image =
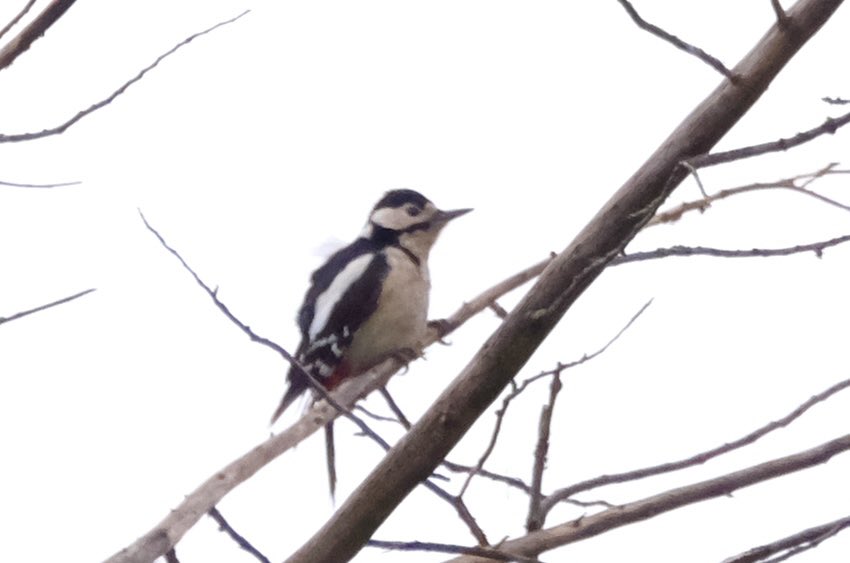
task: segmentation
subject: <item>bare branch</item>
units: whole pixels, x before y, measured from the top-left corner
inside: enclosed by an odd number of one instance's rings
[[[824,249],[850,241],[850,235],[844,235],[832,239],[806,244],[774,249],[731,250],[697,246],[697,247],[676,246],[665,248],[661,248],[651,251],[643,251],[619,256],[613,260],[612,265],[617,265],[669,257],[674,256],[678,257],[707,256],[729,258],[768,257],[786,256],[813,251],[818,258],[822,257]]]
[[[846,435],[801,452],[775,459],[718,477],[673,489],[633,502],[528,534],[519,538],[503,542],[499,547],[504,551],[525,555],[533,555],[601,534],[613,529],[648,519],[684,506],[731,494],[735,491],[764,481],[796,472],[827,462],[834,456],[850,450],[850,435]],[[452,560],[452,563],[483,563],[487,560],[471,556],[462,556]]]
[[[59,126],[38,132],[17,134],[0,134],[0,143],[11,142],[28,141],[62,133],[86,116],[108,105],[127,90],[131,86],[142,79],[146,74],[157,66],[163,60],[198,37],[205,35],[221,27],[234,22],[246,15],[251,10],[247,10],[235,17],[218,23],[211,27],[188,37],[174,46],[168,51],[156,58],[154,62],[143,69],[135,76],[126,82],[106,98],[83,110]],[[0,63],[2,63],[2,53],[0,53]]]
[[[165,553],[164,557],[167,563],[180,563],[178,557],[177,557],[175,548],[171,548]]]
[[[525,563],[539,563],[539,560],[533,557],[525,557],[507,553],[497,549],[481,547],[471,547],[449,544],[417,541],[407,542],[401,542],[374,540],[369,540],[365,546],[376,548],[401,551],[419,551],[439,553],[462,554],[484,557],[491,561],[517,561]]]
[[[677,48],[699,59],[713,68],[731,81],[736,82],[738,77],[719,60],[701,49],[682,40],[659,27],[644,20],[638,13],[631,3],[626,0],[618,0],[623,7],[635,23],[642,29],[670,43]]]
[[[823,97],[821,101],[834,105],[845,105],[850,104],[850,99],[846,99],[837,97]]]
[[[802,531],[774,542],[751,549],[744,553],[725,559],[722,563],[754,563],[761,562],[766,563],[765,558],[784,552],[791,557],[803,550],[814,548],[826,539],[833,537],[843,530],[850,527],[850,515],[843,518]],[[782,559],[773,559],[770,561],[775,562]]]
[[[771,4],[777,19],[777,23],[780,27],[784,28],[788,26],[789,20],[787,14],[780,4],[779,0],[771,0]]]
[[[480,350],[411,429],[380,462],[328,521],[290,557],[290,563],[349,560],[425,475],[430,475],[477,419],[501,393],[575,301],[648,222],[676,186],[686,177],[686,169],[679,163],[708,152],[753,105],[794,54],[815,34],[841,4],[841,0],[799,0],[788,14],[795,22],[793,34],[773,25],[735,67],[738,82],[723,80],[670,134],[554,260]]]
[[[77,181],[65,182],[61,183],[45,184],[31,184],[0,181],[0,185],[4,186],[24,188],[30,188],[47,189],[59,187],[63,187],[77,185],[81,184],[83,182]]]
[[[459,473],[468,473],[475,472],[477,476],[485,477],[494,481],[502,483],[522,491],[526,493],[530,493],[530,486],[517,477],[513,477],[491,472],[485,469],[475,466],[476,467],[456,463],[446,460],[441,463],[441,466],[451,471]]]
[[[177,250],[170,246],[161,234],[149,223],[141,210],[137,210],[145,226],[158,240],[163,247],[179,261],[186,271],[188,271],[196,282],[208,295],[212,299],[216,306],[224,315],[253,341],[258,343],[276,352],[293,365],[298,363],[291,354],[281,346],[267,338],[261,336],[255,333],[250,327],[237,318],[223,302],[218,298],[217,289],[213,289],[203,281],[200,277],[182,257]]]
[[[696,210],[702,212],[709,208],[713,202],[745,193],[764,190],[783,189],[811,197],[829,205],[845,211],[850,211],[850,206],[846,205],[808,189],[807,188],[811,183],[825,176],[841,174],[850,174],[850,170],[836,169],[839,163],[831,163],[815,172],[799,175],[770,182],[758,182],[722,190],[712,195],[704,195],[702,199],[685,202],[671,209],[657,213],[647,225],[648,227],[660,224],[678,221],[685,213]],[[798,185],[799,180],[803,180],[802,185]]]
[[[379,391],[390,409],[396,417],[397,421],[408,431],[412,425],[408,419],[385,387],[381,387]]]
[[[548,454],[551,428],[551,420],[556,399],[562,387],[560,373],[556,373],[552,379],[548,404],[544,405],[540,417],[537,443],[535,451],[531,485],[531,491],[526,526],[527,531],[533,531],[541,528],[544,520],[541,514],[540,505],[543,497],[541,491],[544,471]]]
[[[4,69],[13,63],[19,55],[28,50],[32,43],[45,34],[48,29],[74,4],[75,0],[54,0],[15,37],[8,42],[0,51],[0,70]],[[3,33],[13,26],[29,9],[32,2],[24,10],[4,28]]]
[[[262,563],[270,563],[270,560],[248,541],[245,537],[240,534],[233,528],[216,507],[212,507],[207,514],[219,525],[219,529],[233,539],[239,547],[249,553]]]
[[[834,118],[828,117],[822,125],[797,134],[789,138],[784,138],[774,141],[727,151],[700,155],[687,160],[690,166],[697,168],[704,168],[720,164],[744,159],[772,152],[786,151],[792,148],[803,144],[826,134],[833,134],[839,129],[850,122],[850,113]]]
[[[34,313],[38,312],[66,303],[90,293],[96,290],[96,288],[91,288],[75,294],[38,307],[13,314],[8,317],[0,317],[0,325],[11,321],[16,320]]]
[[[740,438],[709,450],[681,460],[617,474],[604,475],[557,490],[548,496],[541,505],[541,513],[546,514],[559,502],[581,492],[612,484],[628,482],[678,470],[702,464],[714,458],[751,444],[770,433],[787,426],[811,408],[850,386],[850,378],[836,384],[813,396],[786,415],[759,428]]]
[[[0,40],[4,36],[28,13],[30,9],[34,4],[36,0],[28,0],[27,2],[20,12],[9,21],[0,31]]]
[[[496,420],[487,446],[474,467],[468,468],[461,466],[463,471],[468,471],[468,476],[462,487],[458,496],[463,496],[473,477],[479,474],[503,482],[520,489],[527,493],[532,494],[532,488],[517,478],[506,478],[489,474],[482,469],[484,465],[493,451],[501,431],[502,422],[512,401],[526,390],[529,385],[543,378],[550,376],[559,376],[563,371],[587,362],[602,354],[624,334],[644,312],[653,301],[649,300],[604,346],[592,353],[583,355],[582,358],[564,364],[560,363],[552,370],[546,371],[526,379],[519,385],[514,387],[504,398],[501,406],[495,413]],[[444,464],[450,469],[455,470],[456,464],[447,465],[445,461]]]

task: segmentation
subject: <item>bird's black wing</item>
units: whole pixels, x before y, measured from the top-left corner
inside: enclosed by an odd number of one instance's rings
[[[327,262],[313,273],[310,286],[298,316],[298,323],[303,337],[296,352],[296,359],[315,377],[320,380],[330,377],[349,346],[355,332],[371,315],[377,307],[383,281],[389,270],[387,259],[379,246],[367,239],[360,238],[350,245],[338,251],[329,258]],[[289,386],[273,418],[273,422],[289,405],[293,400],[309,387],[309,383],[297,367],[291,366],[288,375]],[[340,275],[347,268],[347,276]]]

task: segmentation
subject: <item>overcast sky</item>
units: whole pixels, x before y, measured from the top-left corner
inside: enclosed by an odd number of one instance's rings
[[[447,227],[432,256],[432,317],[445,317],[489,285],[564,247],[666,136],[721,79],[711,68],[636,28],[617,2],[246,2],[242,1],[79,2],[0,78],[0,134],[51,128],[104,97],[182,39],[248,8],[252,13],[178,50],[114,102],[57,137],[0,146],[0,181],[35,183],[81,181],[80,185],[44,190],[0,187],[0,317],[91,288],[98,290],[72,303],[0,326],[0,424],[5,460],[0,471],[0,527],[4,530],[3,559],[18,561],[101,561],[149,529],[204,479],[270,435],[268,420],[283,391],[286,367],[275,354],[252,343],[220,314],[191,278],[142,225],[138,208],[246,324],[292,350],[298,337],[294,319],[310,274],[330,251],[355,237],[375,201],[389,188],[416,188],[443,208],[474,207],[476,211]],[[555,417],[546,491],[589,477],[682,458],[732,440],[790,411],[813,394],[848,376],[850,247],[838,247],[818,259],[811,254],[762,260],[671,259],[617,267],[599,277],[521,372],[520,379],[594,351],[610,339],[647,300],[654,302],[634,326],[602,357],[567,373]],[[545,561],[713,561],[848,514],[850,455],[816,468],[543,555]],[[794,193],[759,192],[717,203],[709,211],[640,233],[628,250],[685,244],[747,249],[808,243],[850,233],[848,213]],[[232,523],[274,561],[283,560],[331,515],[320,435],[277,460],[220,503]],[[719,148],[731,148],[790,136],[844,110],[821,102],[822,96],[850,96],[850,74],[846,73],[850,16],[844,7],[800,53]],[[769,0],[674,3],[642,0],[634,4],[647,19],[702,47],[731,66],[757,42],[774,18]],[[804,449],[848,432],[850,397],[838,396],[753,448],[679,475],[593,492],[587,499],[621,503]],[[391,391],[412,419],[423,412],[499,324],[494,314],[484,312],[392,382]],[[703,172],[708,191],[815,171],[834,161],[849,168],[850,130],[793,150]],[[473,542],[450,508],[427,492],[415,491],[376,535],[376,539]],[[539,407],[549,390],[543,382],[518,402],[488,468],[529,479]],[[470,509],[493,541],[522,534],[527,498],[482,481],[467,492]],[[337,428],[340,503],[382,457],[380,449],[342,422]],[[204,518],[177,547],[182,561],[253,561]],[[493,414],[487,413],[450,458],[474,464],[491,430]],[[850,533],[796,559],[800,562],[846,561]],[[811,186],[850,204],[849,176],[834,176]],[[358,562],[398,562],[400,555],[366,548]],[[675,192],[668,205],[700,197],[690,180]],[[0,23],[9,20],[24,2],[0,4]],[[565,508],[552,512],[549,525],[582,514]],[[375,426],[389,440],[399,436],[396,426]],[[438,561],[442,556],[416,554],[404,561]],[[508,309],[521,297],[521,291],[503,300]],[[293,408],[276,430],[295,420]]]

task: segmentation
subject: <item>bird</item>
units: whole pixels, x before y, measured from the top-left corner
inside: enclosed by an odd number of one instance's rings
[[[287,375],[287,388],[271,420],[272,425],[292,403],[311,387],[304,370],[330,392],[346,379],[360,375],[392,356],[412,357],[419,348],[426,333],[430,286],[428,263],[429,254],[443,228],[452,220],[473,210],[468,208],[443,211],[420,193],[410,189],[395,189],[385,193],[372,209],[365,226],[353,242],[334,253],[312,274],[309,286],[296,318],[302,337],[294,355],[298,365],[291,365]],[[333,498],[336,483],[332,421],[325,428],[330,490]]]

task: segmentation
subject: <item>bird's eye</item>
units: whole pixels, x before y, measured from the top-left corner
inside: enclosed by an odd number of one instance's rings
[[[417,216],[421,213],[421,209],[415,206],[408,206],[406,210],[408,214],[409,215],[413,217]]]

